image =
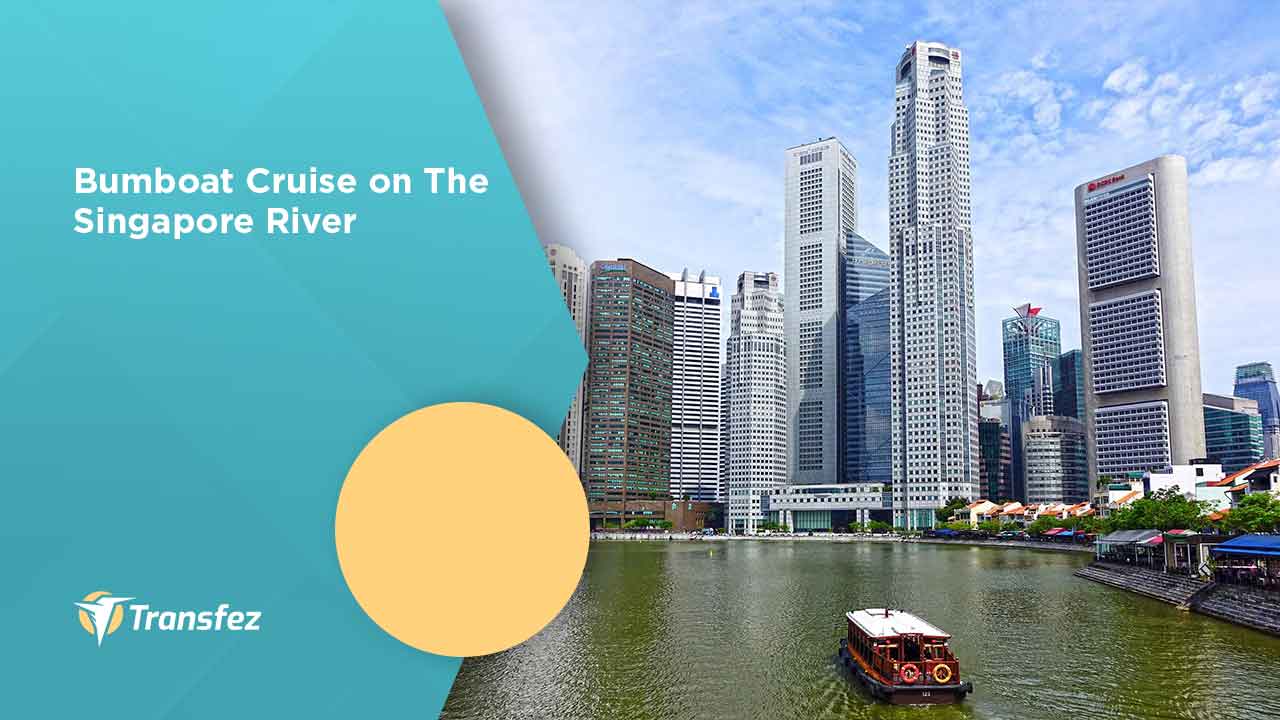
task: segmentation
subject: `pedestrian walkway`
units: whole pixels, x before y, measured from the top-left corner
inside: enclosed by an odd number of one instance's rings
[[[1076,576],[1143,595],[1175,605],[1185,605],[1199,591],[1205,587],[1204,581],[1181,575],[1173,575],[1143,568],[1100,562],[1095,562],[1076,571]]]

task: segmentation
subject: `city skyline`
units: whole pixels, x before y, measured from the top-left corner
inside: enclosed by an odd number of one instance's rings
[[[1280,339],[1251,336],[1251,321],[1231,311],[1239,295],[1265,296],[1265,269],[1280,260],[1280,249],[1252,242],[1268,230],[1265,208],[1280,171],[1269,150],[1280,136],[1280,126],[1268,119],[1280,98],[1280,77],[1253,68],[1266,66],[1265,43],[1237,29],[1257,25],[1259,9],[1181,7],[1175,14],[1158,2],[1138,8],[1091,7],[1070,32],[1060,20],[1060,8],[1046,4],[953,16],[932,5],[861,5],[854,14],[819,10],[803,15],[751,7],[730,9],[688,8],[657,14],[606,3],[574,12],[628,19],[585,34],[560,4],[497,12],[482,5],[473,9],[498,37],[518,32],[523,42],[506,45],[473,72],[522,186],[568,187],[610,181],[618,191],[596,203],[530,196],[530,210],[544,240],[569,243],[586,257],[638,256],[663,269],[698,266],[728,278],[747,268],[782,272],[782,198],[778,196],[778,149],[834,134],[859,161],[860,231],[871,243],[888,248],[887,154],[893,101],[882,96],[890,66],[905,44],[920,37],[964,48],[967,64],[965,93],[972,115],[978,378],[1001,378],[999,319],[1028,298],[1062,321],[1063,350],[1081,347],[1072,268],[1054,263],[1026,263],[1028,257],[1069,256],[1075,248],[1070,190],[1082,180],[1165,153],[1184,154],[1190,162],[1197,271],[1232,283],[1198,283],[1204,390],[1230,394],[1235,365],[1280,356]],[[712,21],[734,30],[735,47],[702,31]],[[500,94],[531,111],[518,118],[503,114]],[[549,93],[566,103],[519,103],[521,97]],[[604,164],[588,160],[602,147],[618,161]],[[502,72],[506,87],[488,86],[486,76]],[[607,219],[616,232],[594,233]],[[1100,33],[1116,41],[1099,47]]]

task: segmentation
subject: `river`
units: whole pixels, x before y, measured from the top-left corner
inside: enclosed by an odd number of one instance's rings
[[[562,613],[539,635],[509,652],[464,661],[443,718],[691,719],[982,718],[1000,719],[1189,718],[1216,720],[1280,718],[1280,640],[1071,576],[1090,556],[1072,553],[903,543],[833,543],[801,540],[712,542],[593,542],[581,585]],[[845,610],[886,605],[909,609],[953,634],[952,645],[976,691],[960,705],[928,708],[887,706],[873,701],[835,660]]]

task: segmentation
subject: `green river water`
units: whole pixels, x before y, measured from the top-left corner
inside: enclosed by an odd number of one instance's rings
[[[1007,719],[1186,718],[1217,720],[1280,718],[1280,640],[1071,576],[1090,556],[1073,553],[900,543],[834,543],[801,540],[712,542],[595,542],[581,584],[565,610],[539,635],[507,653],[465,661],[445,708],[444,718],[696,719],[975,718]],[[952,646],[976,692],[958,706],[894,707],[875,702],[835,660],[845,610],[887,605],[915,612],[954,635]]]

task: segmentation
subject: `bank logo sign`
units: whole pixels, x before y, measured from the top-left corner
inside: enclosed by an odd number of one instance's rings
[[[130,630],[142,632],[187,632],[256,631],[260,630],[261,612],[232,610],[229,603],[221,603],[213,610],[153,610],[149,604],[129,603],[137,598],[130,596],[115,596],[111,592],[99,590],[88,594],[80,601],[75,602],[81,627],[96,638],[97,645],[101,646],[105,638],[120,629],[128,615]]]

